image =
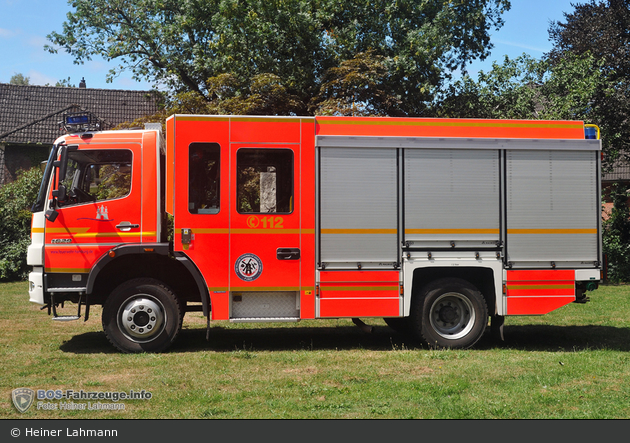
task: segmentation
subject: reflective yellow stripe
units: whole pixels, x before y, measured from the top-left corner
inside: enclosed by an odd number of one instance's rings
[[[216,121],[225,122],[229,121],[229,117],[220,117],[198,116],[186,116],[176,115],[175,118],[178,121]]]
[[[278,229],[274,228],[258,229],[243,228],[241,229],[218,228],[214,229],[210,228],[207,229],[203,228],[202,229],[192,228],[192,233],[195,234],[314,234],[315,230],[313,229],[286,229],[282,228]]]
[[[231,291],[238,291],[242,292],[253,291],[302,291],[300,290],[309,291],[314,291],[314,287],[270,287],[272,288],[258,287],[247,288],[243,287],[234,287]],[[207,289],[211,292],[226,292],[231,289],[227,287],[210,287]]]
[[[43,233],[45,232],[44,228],[32,228],[31,231],[31,233]]]
[[[320,117],[316,119],[318,124],[323,125],[331,124],[340,125],[401,126],[417,126],[422,127],[426,126],[443,127],[490,127],[513,128],[541,128],[564,129],[583,129],[582,122],[569,122],[560,124],[537,122],[499,122],[495,121],[491,122],[473,121],[445,120],[404,120],[404,121],[385,119],[354,120],[350,119],[328,119],[324,117]]]
[[[302,230],[298,229],[286,229],[282,228],[278,229],[273,228],[259,229],[250,229],[247,228],[243,229],[234,229],[230,230],[230,234],[295,234],[306,233]],[[193,234],[195,231],[193,228]]]
[[[84,233],[88,232],[90,228],[88,227],[76,227],[74,228],[48,228],[47,227],[46,232],[50,234],[73,234]]]
[[[597,234],[597,229],[509,229],[507,234]]]
[[[88,273],[90,272],[90,268],[45,268],[45,272],[52,273]]]
[[[299,291],[302,289],[299,287],[232,287],[231,290],[233,292],[262,292],[266,291],[270,292],[293,291]]]
[[[321,284],[321,291],[329,291],[327,290],[334,291],[398,291],[400,286],[325,286],[325,284]]]
[[[225,122],[229,121],[244,122],[275,122],[286,123],[290,122],[297,123],[304,121],[313,121],[314,117],[250,117],[236,116],[224,117],[202,116],[188,116],[176,115],[176,121],[216,121]]]
[[[405,232],[407,234],[495,234],[499,235],[499,229],[406,229]]]
[[[394,229],[322,229],[321,232],[323,234],[396,234],[398,230]]]
[[[195,228],[191,231],[195,234],[228,234],[230,229],[226,228],[206,229],[197,229]]]
[[[83,233],[74,235],[73,237],[78,238],[89,238],[110,237],[128,237],[151,236],[155,236],[157,232],[99,232],[97,233]]]
[[[518,290],[525,289],[574,289],[574,285],[570,284],[570,285],[563,284],[553,285],[555,284],[535,285],[537,284],[531,285],[510,285],[508,282],[507,287],[509,289],[514,289]]]

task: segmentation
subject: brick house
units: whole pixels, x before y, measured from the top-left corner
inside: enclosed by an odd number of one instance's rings
[[[88,111],[100,123],[102,129],[110,129],[121,123],[156,113],[158,110],[159,94],[154,91],[143,91],[88,89],[83,79],[78,88],[39,86],[25,86],[0,83],[0,186],[14,180],[18,170],[32,167],[47,159],[51,145],[60,134],[60,126],[64,113]]]

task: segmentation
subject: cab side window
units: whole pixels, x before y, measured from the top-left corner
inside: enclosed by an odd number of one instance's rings
[[[68,152],[68,162],[65,176],[61,179],[68,192],[68,199],[60,204],[65,206],[116,199],[127,196],[131,192],[132,164],[132,152],[128,150],[76,150]]]

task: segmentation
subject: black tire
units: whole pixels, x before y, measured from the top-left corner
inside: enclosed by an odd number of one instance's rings
[[[409,317],[399,317],[393,318],[383,318],[386,324],[393,330],[402,334],[408,334],[410,330]]]
[[[153,352],[163,352],[175,341],[182,327],[183,313],[179,301],[172,291],[157,280],[149,279],[134,279],[119,285],[108,297],[103,307],[102,318],[103,329],[109,341],[119,350],[126,353]]]
[[[426,342],[430,347],[435,348],[464,349],[472,347],[484,334],[488,321],[488,311],[486,302],[483,296],[476,287],[465,280],[457,278],[443,278],[427,284],[422,290],[418,298],[412,302],[411,323],[413,332],[416,337]]]

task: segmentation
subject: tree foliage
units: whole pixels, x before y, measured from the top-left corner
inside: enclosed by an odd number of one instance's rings
[[[16,180],[1,187],[0,192],[0,281],[12,281],[26,278],[29,268],[26,263],[26,254],[30,241],[31,207],[37,196],[38,189],[42,179],[42,173],[39,167],[35,167],[27,171],[20,171]]]
[[[610,215],[603,223],[604,234],[603,237],[603,249],[606,254],[608,267],[607,272],[607,276],[609,280],[615,283],[622,281],[627,282],[630,280],[630,210],[628,206],[628,195],[629,185],[618,183],[611,188],[611,194],[613,205]]]
[[[312,100],[335,99],[336,95],[320,95],[323,79],[340,74],[328,70],[349,67],[356,55],[370,51],[388,73],[379,78],[381,88],[392,96],[388,103],[398,102],[395,108],[386,107],[387,112],[411,115],[426,115],[432,92],[457,68],[463,68],[471,59],[487,57],[491,48],[489,32],[502,26],[501,14],[511,6],[508,0],[387,0],[70,0],[74,10],[68,14],[62,32],[52,32],[48,37],[53,44],[47,48],[54,53],[57,46],[68,52],[80,63],[97,55],[121,63],[109,73],[109,80],[127,68],[136,78],[150,81],[176,93],[193,93],[217,107],[237,112],[251,109],[269,113],[276,109],[259,101],[268,94],[282,101],[274,114],[317,112]],[[354,78],[341,76],[351,82],[345,89],[355,92]],[[384,111],[377,102],[373,109]],[[235,108],[236,101],[246,102]]]
[[[591,55],[593,62],[593,68],[598,69],[605,80],[594,89],[590,98],[591,122],[597,124],[601,127],[607,158],[611,161],[621,155],[625,155],[625,161],[629,161],[630,145],[630,56],[630,0],[592,0],[588,2],[574,5],[574,11],[564,14],[565,20],[552,23],[549,30],[551,40],[554,42],[554,48],[548,55],[549,62],[555,65],[561,63],[568,57]]]
[[[319,93],[312,100],[311,109],[313,113],[321,115],[358,115],[367,116],[371,115],[392,116],[398,114],[401,100],[391,85],[390,72],[387,67],[387,61],[386,57],[376,54],[372,49],[355,55],[352,59],[341,62],[340,66],[331,68],[324,73]]]
[[[24,76],[24,75],[20,73],[15,73],[10,79],[9,84],[16,85],[26,86],[30,85],[30,77]]]
[[[528,119],[537,118],[536,104],[540,96],[538,89],[541,82],[540,61],[534,59],[526,54],[516,59],[505,58],[502,64],[495,62],[489,72],[480,71],[476,80],[466,73],[460,80],[449,85],[436,101],[436,112],[439,116],[457,118],[507,118]]]

